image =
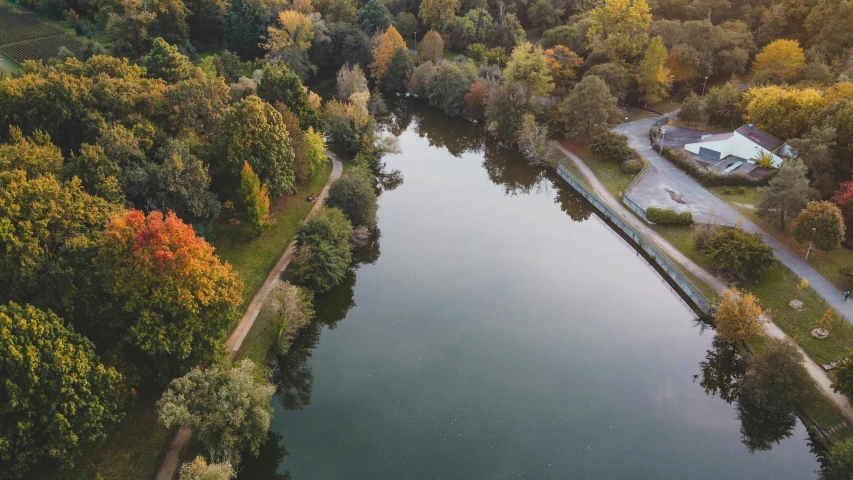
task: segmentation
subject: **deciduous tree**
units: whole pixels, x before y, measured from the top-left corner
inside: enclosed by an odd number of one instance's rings
[[[569,87],[575,81],[577,74],[577,69],[583,64],[583,60],[576,54],[563,45],[557,45],[544,51],[550,72],[556,86],[563,88]]]
[[[0,412],[0,422],[5,427],[0,430],[0,467],[7,479],[34,478],[32,470],[39,467],[49,470],[57,467],[68,468],[84,446],[105,438],[107,430],[121,420],[120,408],[123,404],[122,377],[114,368],[107,368],[98,360],[92,343],[65,325],[61,319],[50,311],[9,303],[0,307],[0,375],[3,379],[0,394],[4,400]]]
[[[702,101],[701,97],[693,92],[682,102],[681,108],[678,114],[678,120],[689,123],[701,121],[702,110],[701,112]]]
[[[424,37],[418,46],[418,56],[421,61],[428,61],[437,62],[441,59],[444,52],[444,42],[440,34],[434,30],[430,30]]]
[[[10,143],[6,144],[0,144],[0,171],[24,170],[29,178],[33,178],[47,174],[53,174],[58,176],[62,173],[63,159],[61,150],[51,143],[50,136],[38,130],[28,137],[23,135],[21,129],[15,126],[9,126]]]
[[[460,7],[460,0],[423,0],[420,5],[418,16],[421,22],[434,29],[440,29],[446,23],[450,21],[454,18]]]
[[[586,75],[575,87],[569,96],[560,104],[559,110],[565,133],[569,135],[591,135],[596,128],[606,128],[622,115],[616,106],[616,99],[610,92],[604,81],[594,75]]]
[[[790,159],[785,161],[777,173],[766,187],[760,187],[761,200],[756,209],[758,215],[767,218],[779,218],[781,227],[784,231],[786,223],[786,218],[796,216],[811,200],[817,196],[817,192],[810,187],[806,174],[806,169],[802,162],[796,159]]]
[[[537,122],[533,114],[528,113],[522,116],[521,126],[517,134],[517,143],[522,154],[530,163],[539,164],[547,162],[553,147],[548,138],[548,130],[546,126]]]
[[[829,195],[836,187],[835,174],[840,166],[834,151],[836,144],[837,130],[831,126],[826,125],[822,126],[813,126],[803,137],[791,140],[789,143],[796,155],[806,166],[812,179],[812,185],[824,195]]]
[[[812,89],[806,89],[802,90],[776,86],[752,87],[744,94],[742,102],[745,107],[745,119],[760,128],[782,139],[797,138],[806,132],[812,125],[812,120],[820,109],[827,104],[820,91]]]
[[[273,411],[270,402],[276,388],[266,380],[252,360],[244,359],[237,365],[227,367],[216,363],[205,370],[195,367],[184,376],[173,380],[161,399],[157,402],[160,418],[168,428],[177,425],[191,428],[194,434],[209,452],[210,459],[232,465],[239,464],[240,452],[244,449],[256,455],[266,438]]]
[[[756,336],[762,336],[764,332],[763,324],[767,321],[763,317],[764,313],[759,305],[758,300],[753,294],[740,291],[733,286],[732,289],[724,292],[721,300],[714,314],[713,314],[718,334],[724,341],[735,344]]]
[[[376,224],[376,216],[378,208],[378,202],[374,186],[369,172],[359,170],[355,170],[344,175],[331,185],[325,204],[329,207],[340,209],[354,227],[362,226],[373,228]]]
[[[736,274],[747,275],[753,277],[760,275],[773,263],[773,249],[764,242],[760,234],[751,234],[738,228],[726,227],[717,229],[711,237],[706,240],[702,248],[703,252],[707,255],[718,265]]]
[[[830,201],[816,201],[810,203],[802,210],[794,221],[792,230],[796,239],[801,242],[812,241],[815,247],[827,251],[831,251],[838,247],[845,237],[845,226],[843,217],[839,208]]]
[[[229,480],[237,476],[231,465],[227,463],[207,463],[202,456],[198,456],[191,462],[185,462],[181,467],[178,480]]]
[[[348,101],[350,97],[353,93],[364,92],[369,92],[368,83],[361,68],[358,64],[352,65],[347,63],[337,72],[337,82],[336,82],[338,98],[344,101]]]
[[[262,185],[257,175],[253,172],[251,166],[245,161],[241,174],[240,184],[237,191],[245,209],[246,220],[253,232],[259,236],[263,227],[268,224],[269,208],[269,200],[266,185]]]
[[[147,377],[165,380],[181,374],[194,365],[214,362],[223,351],[222,345],[232,323],[239,315],[238,307],[241,303],[242,283],[230,265],[221,263],[210,245],[172,212],[164,215],[157,210],[145,215],[136,209],[113,218],[105,230],[95,263],[113,300],[111,314],[123,321],[117,327],[124,331],[128,342],[145,354],[149,360]]]
[[[400,35],[393,26],[389,26],[385,32],[378,36],[373,52],[374,61],[369,66],[372,78],[377,82],[381,81],[387,72],[395,53],[399,49],[406,49],[405,43]]]
[[[539,96],[547,96],[553,88],[554,84],[548,60],[541,47],[532,45],[528,42],[523,42],[517,46],[513,50],[504,72],[505,81],[519,83],[525,87],[531,94]]]
[[[637,78],[637,82],[642,100],[648,103],[658,102],[668,94],[670,86],[672,82],[672,76],[669,71],[664,65],[667,56],[667,52],[666,48],[663,44],[661,37],[653,37],[649,43],[643,58],[640,62]]]
[[[263,70],[260,81],[257,87],[257,95],[272,106],[279,102],[287,106],[298,118],[302,129],[306,130],[311,126],[315,131],[322,132],[324,128],[323,122],[318,110],[319,106],[314,105],[311,99],[311,95],[298,76],[283,63],[273,65],[266,65]]]
[[[613,60],[631,60],[644,51],[649,40],[649,29],[652,18],[647,0],[605,0],[604,4],[591,12],[591,24],[587,32],[587,39],[593,49]]]
[[[803,357],[799,350],[785,339],[771,338],[761,351],[750,359],[741,386],[741,395],[752,404],[774,413],[785,413],[793,411],[798,401],[805,392],[811,381],[808,373],[802,363]]]
[[[853,228],[853,182],[845,182],[839,185],[839,189],[832,196],[831,200],[840,210],[845,222],[845,232]]]
[[[233,105],[223,116],[222,127],[223,132],[222,139],[224,146],[226,165],[237,175],[245,162],[249,163],[273,196],[279,196],[285,193],[292,193],[295,189],[292,166],[294,155],[287,130],[284,126],[281,116],[273,107],[256,96],[252,95]]]
[[[757,74],[764,73],[783,81],[789,81],[796,77],[805,64],[805,54],[798,41],[794,40],[779,39],[774,41],[763,48],[759,54],[757,55],[753,64],[753,71]]]
[[[324,208],[299,227],[296,236],[297,253],[294,260],[294,273],[296,281],[316,292],[324,292],[337,285],[343,280],[348,271],[352,257],[350,239],[353,230],[351,225],[344,214],[338,208]]]
[[[377,0],[368,0],[361,9],[358,16],[359,27],[370,36],[379,31],[385,31],[391,24],[391,16],[383,2]]]

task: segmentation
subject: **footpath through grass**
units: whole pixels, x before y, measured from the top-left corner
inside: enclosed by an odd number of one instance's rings
[[[331,163],[327,163],[306,186],[300,187],[297,194],[283,196],[271,202],[270,211],[275,223],[264,230],[260,236],[250,233],[244,224],[231,225],[229,215],[221,215],[214,225],[214,238],[212,243],[216,248],[216,253],[223,261],[227,261],[239,274],[244,283],[243,298],[244,309],[261,287],[267,276],[279,259],[294,235],[298,227],[305,219],[313,204],[306,199],[310,193],[318,194],[328,180],[332,168]]]
[[[782,230],[778,223],[759,217],[755,212],[755,207],[760,201],[760,196],[757,187],[730,188],[726,187],[714,187],[709,190],[737,210],[747,219],[754,223],[785,246],[791,252],[798,255],[804,256],[808,246],[808,242],[798,242],[791,233],[791,222],[789,221],[786,230]],[[813,249],[806,262],[821,275],[842,291],[850,290],[853,284],[839,273],[839,269],[843,267],[853,267],[853,251],[843,246],[840,246],[834,250],[829,252]]]
[[[579,141],[572,139],[561,139],[559,141],[562,146],[574,153],[583,160],[586,165],[590,168],[598,179],[615,198],[619,198],[619,191],[624,192],[638,174],[627,173],[622,171],[618,162],[606,160],[590,151],[589,147],[585,144]],[[570,160],[565,162],[566,166],[574,162]],[[570,168],[568,169],[574,173],[576,172]],[[582,174],[579,178],[583,178]]]

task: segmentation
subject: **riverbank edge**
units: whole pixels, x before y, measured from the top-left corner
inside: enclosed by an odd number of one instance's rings
[[[583,158],[555,141],[554,145],[564,158],[556,163],[548,163],[555,170],[562,165],[581,180],[593,184],[591,189],[609,206],[619,205],[631,218],[641,222],[648,230],[643,232],[653,243],[667,254],[670,260],[691,274],[691,280],[700,283],[703,289],[720,293],[729,288],[704,268],[691,261],[684,252],[657,232],[650,228],[640,216],[624,206],[610,195],[602,195],[608,191],[596,176],[594,170],[588,166]],[[829,447],[833,442],[853,436],[853,407],[848,398],[831,390],[829,378],[817,363],[789,336],[771,321],[768,325],[766,336],[783,337],[799,348],[805,359],[805,365],[813,381],[813,387],[848,424],[847,428],[829,434],[825,430],[829,425],[821,425],[807,414],[803,408],[798,408],[798,414],[806,427],[816,435],[825,446]],[[596,186],[600,186],[603,191],[597,191]]]

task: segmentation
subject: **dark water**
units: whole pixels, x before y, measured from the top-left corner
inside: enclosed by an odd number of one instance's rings
[[[390,130],[400,134],[402,154],[386,157],[388,167],[403,172],[404,184],[380,195],[380,236],[344,285],[317,299],[318,321],[296,340],[289,355],[279,360],[274,377],[279,386],[271,437],[258,460],[247,458],[240,479],[670,479],[811,479],[818,466],[803,425],[772,422],[732,402],[741,365],[728,347],[713,341],[713,331],[705,331],[673,292],[565,186],[546,172],[528,167],[522,159],[487,142],[479,128],[419,105],[396,104]]]

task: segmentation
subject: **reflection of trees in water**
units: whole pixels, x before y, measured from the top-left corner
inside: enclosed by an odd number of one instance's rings
[[[706,394],[714,396],[718,395],[729,404],[737,400],[739,391],[739,382],[745,372],[747,362],[739,353],[733,345],[723,341],[715,335],[711,348],[707,352],[705,360],[700,363],[701,373],[700,385],[705,389]]]
[[[345,318],[350,309],[356,305],[354,299],[354,288],[356,281],[356,269],[363,265],[375,264],[379,257],[381,233],[378,228],[371,233],[367,245],[354,251],[353,265],[342,283],[327,292],[315,297],[315,318],[310,324],[303,328],[293,340],[287,353],[277,356],[273,371],[273,380],[277,388],[277,392],[283,407],[288,410],[302,409],[310,404],[313,385],[313,373],[308,362],[319,341],[323,326],[333,330],[338,323]]]
[[[723,341],[715,336],[711,348],[707,351],[706,358],[700,364],[701,374],[694,377],[694,379],[701,377],[700,384],[708,394],[720,397],[728,403],[736,402],[737,417],[741,424],[741,440],[750,452],[770,450],[774,445],[791,436],[796,425],[797,416],[793,408],[787,411],[772,411],[753,402],[740,392],[740,387],[748,362],[739,354],[734,346]]]
[[[382,126],[395,135],[399,135],[408,129],[412,121],[416,122],[415,132],[421,137],[427,138],[431,146],[445,148],[453,155],[458,157],[467,151],[479,151],[485,143],[487,136],[482,127],[460,118],[449,117],[440,111],[421,102],[412,101],[408,98],[388,98],[389,114],[383,121]]]
[[[257,459],[250,455],[243,455],[244,461],[240,467],[238,475],[238,480],[291,480],[291,476],[289,472],[279,473],[278,469],[285,456],[289,454],[282,442],[283,438],[281,434],[273,431],[269,431],[267,441],[260,447]]]
[[[562,211],[569,215],[572,220],[579,222],[587,220],[592,213],[592,209],[580,195],[554,172],[548,170],[546,174],[551,183],[551,185],[556,191],[556,195],[554,202],[559,205]]]
[[[493,142],[485,142],[484,147],[484,155],[483,166],[490,180],[497,185],[503,186],[506,194],[511,195],[528,194],[532,191],[538,191],[548,186],[542,181],[545,177],[545,169],[532,167],[516,152],[499,146]]]

